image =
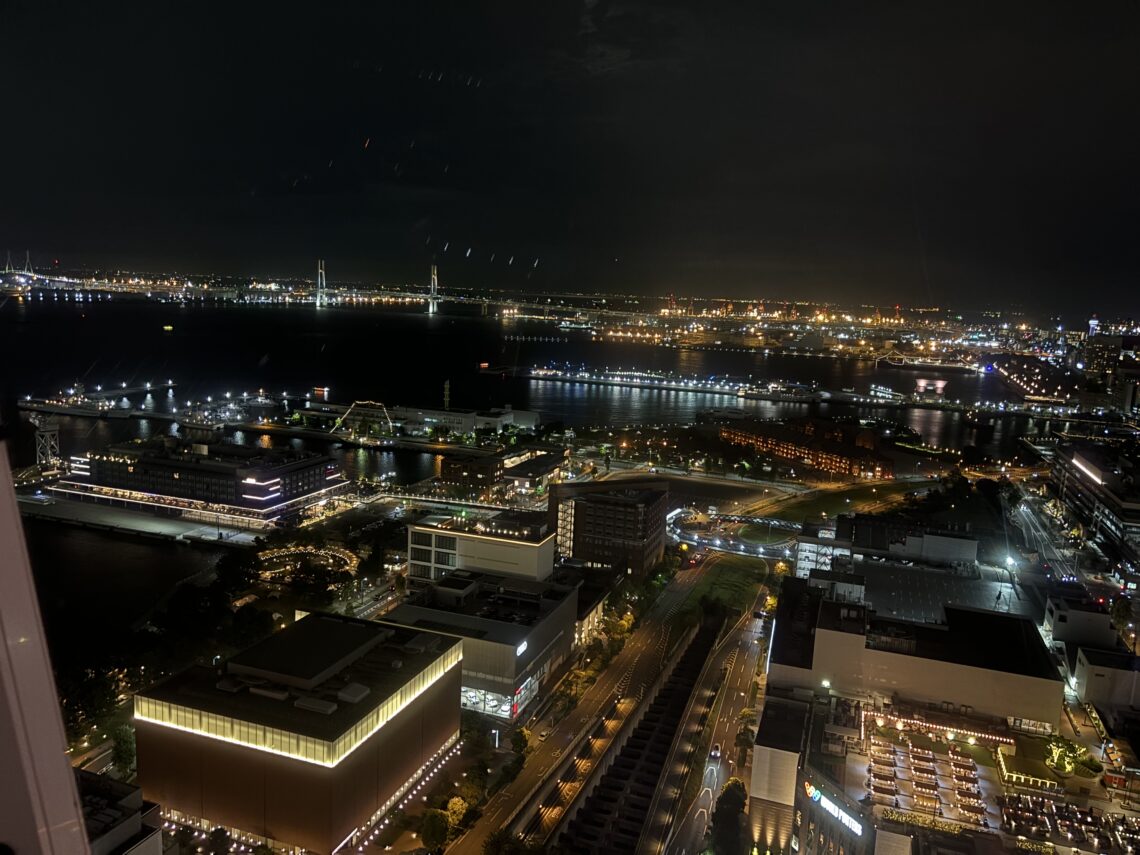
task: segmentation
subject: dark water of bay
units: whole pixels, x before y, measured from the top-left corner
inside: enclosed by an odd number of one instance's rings
[[[740,405],[763,417],[862,413],[850,407],[741,401],[698,393],[608,388],[537,381],[480,371],[479,364],[510,368],[564,361],[596,368],[641,368],[702,376],[719,375],[816,383],[825,388],[866,390],[871,382],[908,393],[919,373],[852,360],[740,352],[678,350],[628,343],[594,343],[585,332],[561,330],[541,322],[344,309],[315,310],[312,306],[268,307],[190,306],[123,300],[84,303],[6,300],[0,310],[0,394],[45,396],[78,381],[90,388],[175,380],[175,393],[157,392],[144,403],[165,412],[190,400],[264,390],[269,396],[302,395],[316,387],[329,387],[332,401],[361,399],[431,407],[442,406],[444,381],[449,381],[451,406],[483,408],[512,405],[570,425],[692,422],[700,409]],[[217,555],[210,550],[135,540],[43,523],[27,525],[30,550],[50,626],[97,630],[102,621],[131,622],[146,611],[178,581],[211,566]],[[938,446],[981,445],[993,452],[1011,453],[1019,436],[1046,428],[1015,417],[999,419],[993,430],[979,434],[954,412],[910,410],[892,414]],[[271,440],[238,432],[237,442],[289,442],[331,452],[352,477],[395,471],[404,483],[431,475],[432,456],[409,451],[369,451],[308,440]],[[157,420],[96,420],[62,417],[61,444],[65,456],[127,438],[179,431],[173,423]],[[971,402],[1006,397],[994,375],[924,373],[948,380],[947,396]],[[147,395],[132,395],[132,404],[142,404]]]

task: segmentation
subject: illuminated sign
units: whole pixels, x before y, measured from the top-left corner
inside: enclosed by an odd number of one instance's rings
[[[862,835],[862,824],[844,811],[810,782],[805,781],[804,786],[807,796],[813,801],[818,803],[824,810],[830,814],[846,827],[858,836]]]
[[[524,640],[516,649],[516,658],[524,654],[527,649],[527,642]]]

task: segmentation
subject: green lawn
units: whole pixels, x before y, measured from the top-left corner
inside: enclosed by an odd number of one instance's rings
[[[790,532],[780,529],[770,529],[768,525],[752,524],[745,524],[738,532],[739,539],[749,544],[758,545],[773,543],[777,543],[788,540]]]
[[[893,481],[870,484],[860,484],[834,490],[826,490],[793,499],[775,506],[768,514],[775,517],[801,523],[805,519],[817,519],[825,512],[830,519],[840,514],[869,508],[881,502],[897,500],[901,495],[911,491],[923,491],[929,488],[934,482]]]
[[[752,603],[758,592],[760,583],[766,579],[769,573],[768,563],[764,559],[733,555],[726,555],[710,565],[697,582],[689,596],[691,602],[699,601],[703,597],[707,597],[713,602],[732,608],[742,608]]]

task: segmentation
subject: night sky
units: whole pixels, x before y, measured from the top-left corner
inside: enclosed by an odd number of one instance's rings
[[[514,288],[816,298],[856,302],[1030,307],[1134,314],[1140,262],[1140,6],[1134,2],[697,2],[407,2],[395,3],[0,3],[3,20],[0,245],[20,261],[28,248],[37,264],[279,276],[311,274],[322,255],[334,280],[423,281],[434,256],[446,283]]]

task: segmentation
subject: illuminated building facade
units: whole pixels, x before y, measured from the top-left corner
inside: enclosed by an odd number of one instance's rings
[[[548,528],[546,513],[501,512],[492,514],[450,515],[431,515],[408,526],[408,576],[414,581],[436,581],[459,569],[471,569],[541,581],[551,577],[554,564],[555,536]]]
[[[574,645],[577,611],[577,589],[570,586],[459,569],[434,582],[412,588],[405,602],[385,615],[385,620],[411,629],[454,634],[463,638],[463,668],[462,691],[455,689],[464,708],[512,720],[539,696],[543,686],[570,654]]]
[[[326,456],[292,450],[271,450],[226,444],[184,443],[162,440],[147,442],[131,442],[71,459],[71,476],[60,482],[60,490],[71,494],[127,504],[179,510],[215,511],[227,517],[227,523],[246,521],[266,523],[283,519],[314,503],[343,491],[349,485],[333,459]]]
[[[1062,444],[1054,454],[1050,486],[1067,509],[1085,528],[1086,538],[1098,540],[1108,552],[1128,565],[1131,573],[1135,573],[1140,547],[1140,455],[1135,447],[1115,448],[1105,444],[1091,443]]]
[[[499,483],[503,477],[504,464],[501,455],[480,455],[465,453],[449,453],[443,457],[440,466],[440,479],[442,483],[471,488],[489,488]]]
[[[162,803],[168,820],[207,830],[222,825],[242,844],[263,843],[293,851],[329,853],[349,843],[383,817],[458,738],[462,641],[449,636],[332,615],[310,614],[217,668],[195,666],[135,696],[138,778],[145,798]]]
[[[893,464],[890,459],[861,444],[850,441],[843,441],[814,432],[798,430],[783,424],[758,422],[747,426],[725,426],[720,429],[720,438],[732,444],[745,446],[774,457],[789,460],[825,472],[862,478],[884,479],[893,477]]]

